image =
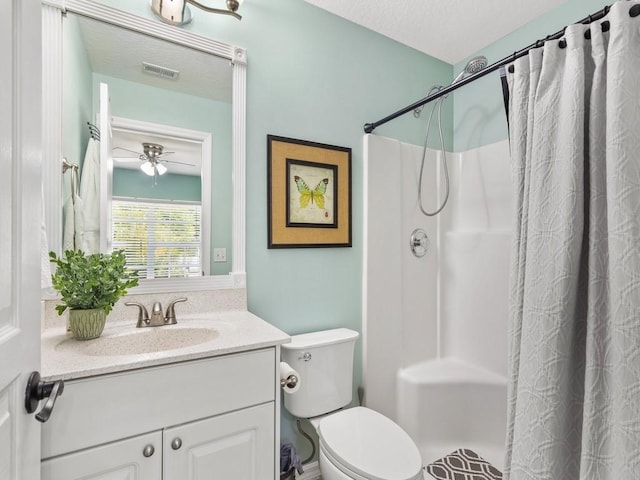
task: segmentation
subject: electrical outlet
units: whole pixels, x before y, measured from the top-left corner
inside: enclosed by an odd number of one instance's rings
[[[226,262],[226,248],[214,248],[213,250],[214,262]]]

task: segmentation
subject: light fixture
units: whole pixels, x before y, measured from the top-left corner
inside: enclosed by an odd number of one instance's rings
[[[167,168],[156,160],[148,160],[141,164],[140,168],[145,174],[149,176],[162,175],[167,172]]]
[[[243,0],[226,0],[227,9],[219,9],[206,6],[194,0],[151,0],[151,10],[165,22],[174,25],[184,25],[189,23],[192,19],[191,12],[186,4],[189,3],[207,12],[227,15],[231,15],[239,20],[243,17],[237,13],[238,7],[242,4]]]

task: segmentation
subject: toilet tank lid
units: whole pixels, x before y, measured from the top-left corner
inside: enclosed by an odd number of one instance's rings
[[[352,341],[356,340],[359,336],[359,332],[345,328],[339,328],[337,329],[332,329],[291,336],[291,342],[281,346],[283,350],[299,350],[308,349],[314,347],[323,346],[340,343]]]

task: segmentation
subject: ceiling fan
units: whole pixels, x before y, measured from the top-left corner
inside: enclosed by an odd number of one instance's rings
[[[119,162],[125,162],[138,161],[142,162],[139,168],[147,175],[152,176],[163,175],[168,170],[164,163],[171,163],[192,166],[196,166],[193,164],[177,161],[166,160],[162,157],[175,153],[176,152],[164,152],[164,146],[156,143],[142,142],[143,149],[142,153],[122,147],[114,147],[114,150],[122,150],[133,153],[137,157],[114,157],[114,161]]]

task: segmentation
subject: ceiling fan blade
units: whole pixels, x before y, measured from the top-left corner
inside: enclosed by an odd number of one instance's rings
[[[168,163],[181,164],[183,165],[195,167],[197,165],[193,164],[184,162],[167,160],[161,160],[162,163]]]
[[[113,161],[120,163],[130,163],[139,162],[142,160],[138,157],[113,157]]]
[[[139,158],[140,156],[144,156],[145,155],[140,152],[136,151],[126,148],[117,146],[113,148],[113,151],[118,150],[123,150],[128,152],[133,153]]]

